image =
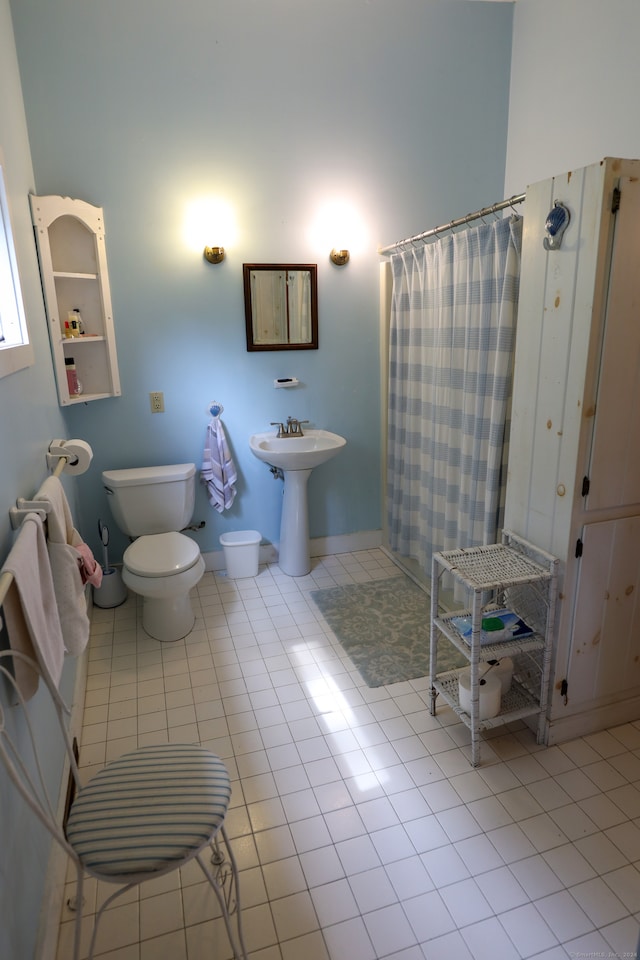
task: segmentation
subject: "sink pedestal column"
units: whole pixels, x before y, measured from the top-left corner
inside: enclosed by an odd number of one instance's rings
[[[307,482],[312,469],[304,470],[284,470],[284,489],[279,548],[279,566],[282,572],[290,576],[303,576],[309,573],[311,568],[309,547]]]

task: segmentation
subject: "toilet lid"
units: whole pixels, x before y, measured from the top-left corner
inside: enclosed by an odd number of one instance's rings
[[[123,562],[131,573],[145,577],[160,577],[180,573],[190,568],[197,562],[200,552],[198,545],[190,538],[176,531],[162,534],[146,535],[138,538],[124,551]]]

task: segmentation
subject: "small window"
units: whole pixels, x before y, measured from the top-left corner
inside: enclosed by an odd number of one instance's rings
[[[33,350],[29,339],[14,245],[12,228],[4,177],[4,162],[0,153],[0,378],[33,364]]]

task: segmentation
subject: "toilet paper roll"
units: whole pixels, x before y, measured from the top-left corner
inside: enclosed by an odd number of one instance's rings
[[[64,441],[63,448],[64,455],[70,458],[64,468],[64,473],[72,475],[79,475],[85,473],[88,469],[93,458],[93,451],[88,443],[79,439]]]
[[[500,659],[493,669],[501,682],[502,693],[503,697],[511,688],[513,672],[513,661],[510,657],[505,657]]]
[[[481,678],[484,682],[478,684],[479,704],[479,720],[494,718],[500,711],[502,690],[500,678],[495,674],[488,672],[482,675],[482,664],[479,670]],[[459,677],[459,700],[461,708],[470,715],[471,711],[471,692],[470,669],[460,671]]]

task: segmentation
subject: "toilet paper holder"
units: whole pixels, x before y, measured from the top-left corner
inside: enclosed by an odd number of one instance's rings
[[[63,471],[76,475],[86,472],[94,455],[91,448],[85,441],[56,439],[50,442],[46,458],[48,467],[53,470],[53,476],[58,477]],[[16,501],[16,506],[9,509],[10,521],[13,529],[18,529],[28,513],[36,513],[44,523],[51,506],[49,501],[35,499],[31,500],[20,497]]]
[[[50,442],[46,458],[48,467],[53,470],[56,476],[63,472],[78,475],[87,471],[93,457],[93,452],[89,444],[82,440],[76,439],[69,440],[55,439]],[[65,462],[60,469],[60,462],[63,458]]]

